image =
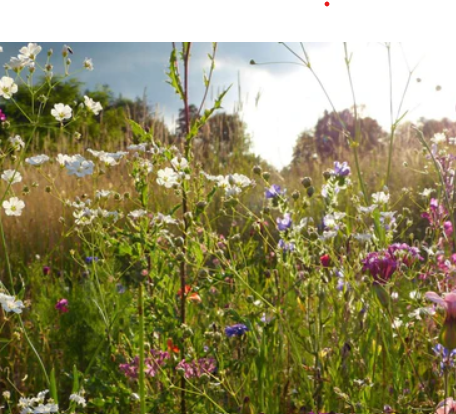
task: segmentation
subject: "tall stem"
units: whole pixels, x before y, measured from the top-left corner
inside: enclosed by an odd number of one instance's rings
[[[145,393],[145,366],[144,331],[144,302],[143,283],[141,282],[139,286],[138,312],[139,316],[139,384],[140,406],[140,414],[146,414]]]
[[[180,305],[181,323],[185,325],[186,319],[186,311],[185,307],[186,301],[185,291],[186,283],[186,263],[185,261],[187,249],[187,232],[189,224],[189,220],[187,216],[188,208],[185,179],[182,184],[182,204],[184,219],[184,227],[182,252],[184,257],[180,264],[180,276],[181,300]],[[184,63],[184,103],[185,125],[186,132],[185,147],[185,158],[189,161],[191,142],[189,139],[191,119],[190,118],[190,110],[188,97],[189,89],[189,63],[191,46],[191,42],[184,43],[183,49]],[[181,414],[186,414],[186,384],[185,377],[182,377],[181,382]],[[185,359],[185,349],[182,343],[181,350],[181,359]]]

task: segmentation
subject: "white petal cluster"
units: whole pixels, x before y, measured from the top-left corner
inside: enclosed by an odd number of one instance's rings
[[[93,174],[95,165],[92,161],[86,159],[82,156],[78,154],[73,156],[69,159],[65,160],[65,168],[67,169],[68,175],[74,175],[80,178]]]
[[[17,313],[22,313],[22,309],[25,308],[25,307],[22,301],[18,300],[13,296],[8,295],[4,293],[0,293],[0,304],[4,311],[8,313],[10,312]]]
[[[24,159],[26,160],[24,161],[33,166],[40,166],[46,162],[49,161],[50,158],[46,155],[44,154],[40,154],[42,155],[39,155],[31,157]]]
[[[77,404],[83,407],[86,407],[86,401],[84,397],[79,393],[77,394],[71,394],[69,398],[70,401],[74,401]]]
[[[0,80],[0,97],[4,97],[3,98],[8,100],[12,98],[13,94],[17,93],[18,91],[18,87],[16,83],[15,84],[14,79],[7,76],[3,76]]]
[[[372,194],[372,199],[374,203],[379,204],[387,204],[389,200],[390,196],[389,193],[382,192],[379,192]]]
[[[163,169],[162,169],[157,172],[157,183],[162,186],[164,186],[167,188],[172,188],[178,186],[180,182],[180,174],[173,169],[168,167],[167,167]]]
[[[240,194],[244,188],[250,187],[254,185],[254,182],[244,175],[236,173],[224,176],[223,175],[215,176],[203,172],[202,174],[210,181],[214,181],[218,187],[224,189],[226,197],[232,197],[236,196]]]
[[[51,110],[51,114],[57,121],[62,122],[71,119],[72,115],[72,108],[68,105],[66,105],[62,103],[57,103],[59,104],[55,104],[53,109]]]
[[[84,96],[84,103],[87,109],[95,115],[99,115],[99,114],[103,109],[102,104],[101,106],[100,102],[95,102],[94,100],[87,96]]]
[[[21,137],[19,135],[15,135],[17,136],[11,137],[8,140],[10,144],[14,151],[19,151],[25,147],[25,144]]]
[[[20,173],[16,170],[8,169],[9,170],[5,170],[2,174],[1,177],[3,180],[11,185],[18,183],[22,181],[22,177]]]
[[[37,395],[37,397],[27,398],[20,398],[19,403],[19,408],[21,408],[20,414],[41,414],[56,413],[60,410],[57,403],[56,405],[52,399],[48,399],[46,403],[45,397],[49,390],[44,390]]]

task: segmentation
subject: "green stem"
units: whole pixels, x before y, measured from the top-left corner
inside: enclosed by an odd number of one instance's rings
[[[144,344],[145,340],[144,335],[144,304],[143,285],[144,284],[140,283],[139,288],[138,308],[139,320],[139,385],[140,407],[140,414],[146,414],[145,393],[145,353]]]

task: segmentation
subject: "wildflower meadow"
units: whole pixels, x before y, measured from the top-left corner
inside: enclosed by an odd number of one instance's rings
[[[0,52],[4,72],[0,84],[0,413],[211,414],[390,414],[456,414],[456,151],[456,127],[451,123],[410,123],[401,99],[387,132],[360,113],[353,84],[350,45],[343,45],[347,82],[353,95],[353,107],[345,111],[337,110],[305,47],[281,44],[321,89],[329,107],[314,134],[324,129],[325,141],[303,133],[295,147],[293,163],[280,171],[249,151],[249,140],[239,115],[226,113],[223,103],[234,88],[211,90],[219,45],[213,42],[201,80],[205,92],[197,99],[191,95],[192,54],[198,43],[170,44],[163,80],[181,103],[178,133],[172,134],[147,105],[147,100],[127,101],[113,98],[106,89],[81,92],[77,75],[98,70],[96,58],[78,58],[77,44],[47,51],[38,43],[27,43],[11,58]],[[391,44],[385,44],[385,60],[391,59]],[[403,91],[406,96],[413,68]]]

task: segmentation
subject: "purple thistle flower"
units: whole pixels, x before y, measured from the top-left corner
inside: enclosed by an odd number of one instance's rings
[[[43,275],[46,276],[50,274],[51,268],[48,266],[44,266],[42,270],[43,270]]]
[[[285,213],[284,216],[284,218],[277,218],[277,222],[279,231],[284,231],[290,228],[292,224],[292,220],[289,213]]]
[[[334,164],[334,175],[338,177],[347,177],[350,173],[350,167],[349,167],[347,162],[339,163],[341,162],[335,161]]]
[[[245,334],[249,329],[246,325],[242,324],[236,324],[231,326],[227,326],[225,329],[225,333],[228,337],[239,336],[239,337]]]
[[[285,191],[281,189],[281,188],[279,185],[273,184],[271,187],[265,190],[265,197],[268,199],[272,199],[284,194]]]

